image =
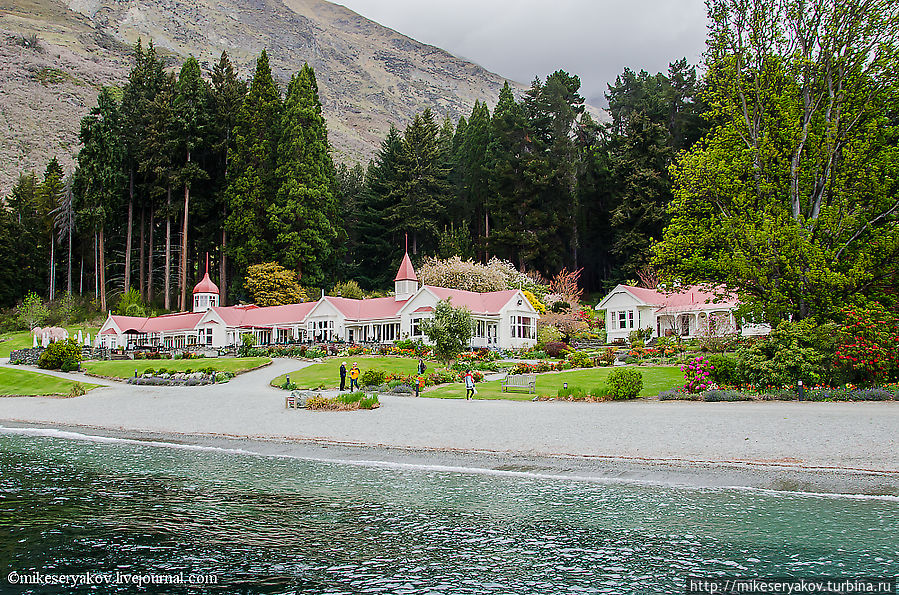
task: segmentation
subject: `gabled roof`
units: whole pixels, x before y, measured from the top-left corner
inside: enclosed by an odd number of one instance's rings
[[[264,307],[255,307],[251,309],[246,309],[244,318],[239,326],[250,327],[264,327],[275,326],[280,324],[287,325],[304,323],[306,318],[309,313],[315,306],[318,302],[305,302],[303,303]]]
[[[481,293],[426,285],[424,287],[440,300],[449,299],[454,307],[466,306],[473,314],[485,314],[498,315],[504,306],[517,294],[519,290],[509,290]],[[531,308],[528,301],[528,308]]]
[[[406,304],[408,300],[397,301],[394,297],[371,298],[365,299],[354,299],[338,297],[326,296],[324,300],[330,303],[347,319],[356,321],[363,320],[376,320],[396,317],[401,308]]]
[[[405,253],[397,274],[394,281],[407,280],[418,281],[418,279],[409,257],[408,253]]]
[[[139,332],[148,333],[169,332],[181,330],[193,330],[203,315],[202,313],[178,313],[148,318]]]
[[[658,307],[656,312],[662,314],[692,310],[727,309],[736,307],[739,303],[737,296],[719,287],[688,286],[671,293],[650,289],[624,285],[619,285],[597,304],[597,309],[603,309],[604,305],[613,295],[622,291],[628,293],[645,305]]]
[[[145,317],[124,316],[118,315],[111,315],[110,317],[112,321],[119,330],[121,332],[135,331],[139,332],[141,328],[149,318]]]

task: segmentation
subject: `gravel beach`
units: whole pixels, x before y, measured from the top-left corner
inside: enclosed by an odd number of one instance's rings
[[[712,403],[639,401],[591,404],[556,402],[473,401],[384,396],[377,411],[321,412],[284,409],[285,392],[268,386],[269,379],[301,367],[294,361],[277,360],[270,366],[240,376],[225,384],[185,388],[135,386],[113,383],[72,399],[25,397],[0,398],[0,426],[69,428],[81,433],[207,444],[267,454],[404,464],[705,485],[720,485],[813,491],[899,495],[899,402],[831,403],[765,402]],[[81,375],[60,375],[83,380]]]

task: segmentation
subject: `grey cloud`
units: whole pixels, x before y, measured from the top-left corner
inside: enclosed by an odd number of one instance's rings
[[[471,60],[507,78],[525,83],[561,68],[581,77],[583,94],[593,105],[603,105],[605,88],[625,67],[652,72],[665,71],[670,62],[685,56],[692,63],[698,62],[704,49],[706,29],[704,0],[636,0],[631,2],[602,0],[343,0],[341,4],[363,15],[420,41],[440,47],[454,54]]]

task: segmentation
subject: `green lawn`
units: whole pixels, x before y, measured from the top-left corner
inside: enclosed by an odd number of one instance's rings
[[[20,331],[22,332],[10,333],[0,335],[0,358],[9,357],[11,351],[14,350],[33,347],[33,340],[30,331]],[[88,331],[91,335],[92,342],[99,328],[95,327],[86,327],[77,325],[64,327],[69,331],[70,337],[77,339],[77,333],[80,328],[84,336]]]
[[[155,369],[164,368],[170,371],[183,371],[189,369],[194,371],[205,368],[210,367],[218,371],[226,371],[236,373],[244,372],[261,366],[271,362],[271,358],[263,357],[252,357],[248,358],[205,358],[182,360],[163,359],[157,360],[126,360],[104,361],[88,361],[82,363],[82,368],[87,372],[101,376],[116,378],[126,378],[133,377],[136,369],[139,374],[150,368]]]
[[[614,368],[589,368],[553,373],[538,374],[536,385],[536,395],[555,396],[565,381],[570,388],[579,388],[587,390],[605,385],[605,380]],[[643,376],[644,387],[641,396],[655,396],[660,392],[683,384],[684,380],[683,374],[678,367],[668,366],[660,367],[637,367]],[[500,381],[477,383],[478,399],[499,399],[528,400],[533,399],[535,395],[520,389],[502,393]],[[426,391],[421,396],[440,398],[465,398],[465,389],[462,383],[437,387]]]
[[[15,395],[28,396],[51,395],[67,395],[75,382],[28,370],[0,368],[0,395],[7,396]],[[99,387],[99,385],[82,382],[82,386],[88,390]]]
[[[357,363],[362,373],[370,369],[379,369],[389,372],[408,374],[415,374],[418,360],[413,358],[387,357],[367,357],[357,356],[344,359],[334,358],[321,363],[317,363],[297,371],[289,373],[292,382],[300,388],[308,389],[321,387],[326,388],[334,388],[339,387],[339,368],[343,360],[347,362],[348,372],[353,363]],[[435,371],[441,364],[431,361],[426,361],[427,368],[426,373]],[[271,386],[280,386],[284,384],[286,374],[271,380]],[[349,386],[349,378],[347,378],[347,386]]]

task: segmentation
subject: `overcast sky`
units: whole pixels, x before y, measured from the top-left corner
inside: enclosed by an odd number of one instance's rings
[[[542,78],[559,68],[581,77],[583,94],[592,105],[605,106],[603,95],[607,87],[625,67],[653,73],[666,70],[669,63],[684,56],[693,64],[699,61],[704,48],[706,29],[704,0],[333,0],[364,16],[422,42],[434,45],[474,62],[509,79],[528,84],[536,75]]]

